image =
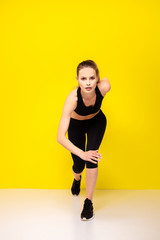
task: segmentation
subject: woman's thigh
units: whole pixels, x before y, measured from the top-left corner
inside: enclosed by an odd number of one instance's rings
[[[87,131],[87,147],[86,149],[87,151],[92,150],[98,150],[100,146],[106,129],[107,123],[107,119],[103,112],[102,111],[98,118],[93,121],[92,121],[88,124]],[[96,162],[94,163],[87,161],[86,164],[86,168],[94,168],[98,167],[98,161],[95,161],[94,159],[92,160]]]
[[[81,121],[74,119],[71,118],[68,130],[68,139],[76,146],[84,151],[85,151],[85,144],[86,140],[85,131],[85,126]],[[74,166],[73,164],[72,168],[76,174],[82,172],[85,167],[85,161],[78,156],[74,154],[71,152],[72,158],[73,158]]]

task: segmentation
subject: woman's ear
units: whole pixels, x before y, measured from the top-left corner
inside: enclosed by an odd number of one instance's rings
[[[77,76],[76,75],[76,79],[79,85],[79,81]]]

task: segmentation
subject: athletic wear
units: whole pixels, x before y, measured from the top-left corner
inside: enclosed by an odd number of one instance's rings
[[[81,93],[81,89],[80,86],[78,87],[77,92],[77,96],[78,100],[76,109],[74,111],[78,114],[84,116],[95,113],[100,109],[102,103],[103,97],[97,85],[96,86],[95,90],[96,92],[96,101],[94,106],[85,106],[84,102],[83,101]]]
[[[94,215],[93,208],[93,204],[91,200],[87,198],[86,198],[84,202],[83,211],[82,209],[81,216],[81,220],[89,220],[93,219]]]
[[[106,117],[102,111],[101,109],[100,112],[90,119],[80,120],[72,118],[70,118],[70,121],[68,129],[68,137],[71,142],[76,146],[84,151],[86,146],[86,151],[91,150],[98,150],[102,141],[105,131],[107,123],[107,121]],[[96,168],[98,167],[98,163],[99,162],[94,159],[92,160],[96,163],[89,162],[91,161],[86,161],[82,159],[78,156],[74,154],[71,152],[74,164],[73,164],[72,168],[75,173],[81,173],[85,167],[85,163],[86,164],[86,168]],[[86,142],[86,133],[87,135],[87,145]]]
[[[100,108],[102,103],[103,97],[97,85],[95,89],[96,91],[96,101],[94,106],[85,106],[80,91],[80,86],[77,90],[77,95],[78,99],[77,106],[75,112],[81,115],[85,116],[94,113],[99,112],[95,116],[90,119],[81,120],[72,118],[71,117],[68,129],[68,139],[76,146],[84,151],[94,150],[98,150],[102,141],[105,131],[107,124],[107,119],[106,117]],[[87,168],[93,169],[98,167],[98,161],[92,159],[95,163],[85,160],[81,159],[80,157],[76,155],[71,152],[72,157],[74,162],[72,168],[75,173],[81,173],[85,167],[85,163]],[[84,202],[83,209],[81,213],[81,220],[89,220],[93,219],[94,215],[93,208],[93,204],[90,199],[86,198]],[[78,195],[80,191],[80,187],[81,177],[79,181],[77,181],[74,179],[71,190],[73,195],[75,194]],[[86,141],[86,136],[87,138],[87,144]],[[101,110],[98,112],[99,108]]]
[[[73,183],[71,189],[72,194],[75,195],[79,195],[80,191],[80,187],[81,181],[82,176],[80,174],[80,180],[77,181],[74,177]]]

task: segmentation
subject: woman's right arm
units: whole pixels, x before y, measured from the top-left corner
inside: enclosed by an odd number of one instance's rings
[[[92,160],[100,161],[102,161],[98,159],[98,157],[102,158],[101,154],[98,153],[98,150],[94,150],[84,151],[81,149],[77,147],[66,137],[66,133],[67,133],[70,121],[71,115],[72,111],[73,112],[77,105],[76,97],[78,97],[75,95],[76,93],[74,89],[68,96],[64,104],[62,115],[59,123],[57,135],[57,142],[59,143],[68,150],[74,154],[80,157],[81,159],[92,162],[96,164],[96,162]]]
[[[67,133],[70,121],[71,114],[74,110],[75,109],[77,104],[76,101],[75,91],[72,91],[67,97],[65,102],[64,105],[62,115],[59,123],[57,135],[57,142],[59,143],[68,150],[74,154],[78,156],[80,156],[80,152],[81,153],[84,151],[74,145],[66,136],[66,132]]]

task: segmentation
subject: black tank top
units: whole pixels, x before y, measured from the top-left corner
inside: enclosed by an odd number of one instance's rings
[[[95,90],[96,92],[96,101],[94,106],[85,106],[85,105],[82,98],[80,90],[80,88],[81,90],[80,85],[77,90],[77,94],[78,100],[76,109],[74,111],[78,114],[84,116],[95,113],[100,109],[102,103],[103,97],[97,85],[96,86]]]

